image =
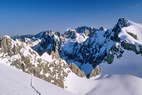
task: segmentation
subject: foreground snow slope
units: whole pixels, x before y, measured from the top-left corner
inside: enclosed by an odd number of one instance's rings
[[[137,76],[142,78],[142,59],[141,55],[138,55],[131,51],[125,51],[123,55],[123,57],[119,58],[120,59],[115,58],[113,63],[111,64],[105,64],[105,63],[100,65],[101,67],[102,73],[105,74],[112,74],[110,75],[115,74],[120,74],[124,75],[127,74]]]
[[[90,79],[80,78],[73,74],[70,74],[70,75],[66,81],[65,84],[68,88],[65,89],[73,93],[80,95],[142,95],[142,90],[141,92],[142,86],[142,79],[138,77],[130,75],[114,75],[116,74],[110,75],[106,75],[108,74],[98,76],[98,77]]]
[[[0,81],[0,95],[73,95],[68,92],[49,83],[40,79],[33,77],[30,76],[32,75],[29,75],[23,72],[8,66],[4,65],[5,64],[0,63],[0,76],[1,74]],[[32,80],[32,84],[31,86],[31,82]]]
[[[128,75],[115,75],[111,76],[107,76],[103,78],[96,80],[94,81],[96,81],[95,88],[94,88],[86,95],[142,95],[142,90],[141,92],[142,86],[142,79],[134,76]]]
[[[66,90],[79,95],[84,95],[88,93],[89,91],[95,87],[95,82],[96,84],[95,80],[88,79],[84,77],[84,78],[79,77],[73,73],[70,73],[66,79],[65,82],[66,89],[65,87]]]
[[[67,81],[66,86],[68,86],[67,90],[80,95],[142,95],[142,90],[141,92],[142,84],[142,79],[134,76],[128,75],[116,75],[108,76],[104,75],[94,79],[90,79],[80,78],[73,74],[70,74]],[[0,95],[40,95],[37,93],[40,93],[42,95],[74,95],[70,93],[65,91],[64,90],[37,78],[33,77],[32,80],[31,79],[31,76],[16,69],[11,68],[13,67],[5,66],[4,64],[0,64],[0,76],[1,74],[0,83]],[[32,85],[31,87],[31,82],[32,81]]]
[[[100,65],[102,71],[102,75],[96,77],[91,79],[81,78],[80,78],[73,74],[69,74],[68,78],[66,80],[65,85],[69,88],[66,88],[67,90],[80,95],[142,95],[142,90],[141,92],[142,86],[142,64],[141,55],[138,55],[131,51],[128,51],[126,50],[123,55],[124,56],[119,59],[115,58],[113,63],[112,64],[108,64],[104,63]]]

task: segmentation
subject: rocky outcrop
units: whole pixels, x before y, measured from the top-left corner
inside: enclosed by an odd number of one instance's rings
[[[20,53],[20,49],[23,48],[21,46],[23,45],[19,46],[18,44],[14,44],[16,43],[8,36],[4,36],[1,41],[1,48],[3,52],[8,54],[10,56],[18,54],[19,51]]]
[[[75,39],[77,35],[76,34],[76,30],[72,29],[68,29],[64,34],[64,37],[67,38]]]
[[[51,52],[58,52],[60,48],[61,43],[60,34],[57,32],[48,31],[46,32],[42,32],[42,34],[37,34],[35,37],[41,38],[41,42],[35,46],[31,47],[41,55],[45,52],[49,52],[47,53],[51,54]]]
[[[7,62],[6,63],[19,69],[23,71],[24,72],[28,73],[37,77],[45,80],[60,87],[64,88],[64,78],[67,77],[68,73],[68,66],[65,61],[60,58],[56,56],[56,60],[52,61],[54,62],[49,62],[43,59],[39,56],[37,52],[36,52],[25,44],[25,43],[19,41],[15,41],[10,38],[9,36],[4,36],[1,42],[1,47],[2,51],[0,56],[0,60],[7,60]]]
[[[95,77],[101,73],[101,69],[98,65],[95,69],[93,69],[89,77],[90,78]]]
[[[77,76],[82,77],[86,77],[85,73],[82,71],[81,70],[78,66],[74,64],[70,64],[69,66],[72,72],[76,74]]]
[[[109,50],[110,51],[115,45],[115,43],[112,39],[111,41],[111,36],[113,36],[112,32],[108,30],[104,31],[99,30],[93,31],[92,32],[87,40],[81,43],[73,42],[63,45],[62,50],[62,54],[64,54],[63,58],[65,58],[65,60],[73,60],[77,61],[82,64],[91,63],[94,68],[103,61],[104,61],[104,60],[107,55]],[[67,49],[66,50],[66,45],[70,47],[70,51],[66,51]]]
[[[81,70],[82,66],[81,64],[87,64],[87,63],[91,64],[93,68],[96,68],[99,64],[103,63],[107,63],[109,64],[113,63],[114,59],[114,57],[121,58],[125,50],[130,50],[135,52],[138,54],[142,52],[141,50],[141,46],[140,45],[138,46],[135,44],[129,43],[129,41],[121,41],[119,35],[119,34],[122,30],[122,28],[127,27],[129,27],[131,24],[128,20],[124,18],[120,18],[117,23],[113,29],[105,29],[102,27],[98,29],[91,28],[83,28],[85,27],[78,28],[74,30],[74,33],[85,33],[84,31],[87,29],[88,29],[89,32],[90,30],[88,38],[84,41],[80,43],[74,40],[69,41],[67,40],[62,46],[61,50],[61,54],[62,58],[64,58],[69,64],[70,62],[72,63],[73,61],[79,63],[79,67]],[[128,35],[132,36],[135,39],[137,39],[137,36],[133,34],[128,33]],[[83,34],[79,34],[81,35]],[[90,73],[91,75],[91,72]]]

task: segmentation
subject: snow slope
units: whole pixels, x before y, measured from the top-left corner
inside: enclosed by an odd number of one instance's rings
[[[122,31],[134,33],[136,35],[137,35],[139,41],[142,41],[142,25],[129,20],[129,22],[132,24],[130,26],[126,27],[123,28]]]
[[[118,36],[120,36],[118,37],[122,40],[120,41],[126,41],[131,44],[133,44],[137,46],[137,48],[140,46],[142,46],[142,25],[134,22],[133,21],[129,21],[130,25],[131,26],[125,27],[123,27],[121,31]],[[130,33],[136,36],[136,38],[135,38],[131,35],[130,34]]]
[[[124,74],[125,75],[113,74],[114,75],[103,74],[94,78],[90,79],[82,78],[80,78],[73,74],[70,74],[70,75],[67,79],[65,83],[66,87],[67,86],[66,90],[79,95],[142,95],[142,90],[141,92],[142,86],[142,79],[138,77],[130,75]]]
[[[139,77],[141,77],[142,79],[142,59],[141,55],[138,55],[131,51],[125,51],[123,55],[123,57],[119,58],[120,59],[115,58],[113,63],[112,64],[108,64],[104,63],[100,65],[101,67],[102,73],[105,74],[124,74],[122,75],[127,74],[133,75]]]
[[[74,95],[70,93],[49,83],[40,79],[39,79],[35,77],[31,77],[31,75],[29,75],[23,72],[13,68],[5,65],[1,63],[0,64],[0,76],[1,74],[0,83],[0,95]],[[32,87],[31,85],[31,80],[32,81]],[[33,85],[34,88],[32,88]],[[38,92],[35,91],[37,90]]]
[[[84,95],[88,93],[89,91],[95,87],[95,82],[96,84],[95,80],[87,79],[85,77],[83,78],[79,77],[73,73],[70,73],[66,79],[65,82],[66,89],[65,87],[65,91],[66,90],[79,95]]]
[[[128,75],[112,75],[114,76],[109,76],[96,80],[94,81],[96,81],[95,88],[94,88],[86,95],[142,95],[142,90],[141,92],[142,86],[142,79],[134,76]]]

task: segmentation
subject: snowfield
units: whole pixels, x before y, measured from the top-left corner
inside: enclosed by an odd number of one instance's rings
[[[141,92],[142,84],[142,79],[134,76],[128,75],[115,75],[111,76],[107,76],[103,78],[101,78],[97,80],[95,80],[96,82],[95,87],[86,95],[142,95],[142,90]]]
[[[142,64],[140,60],[135,61],[139,63],[133,63],[134,61],[132,61],[133,59],[129,61],[124,61],[123,59],[119,59],[121,60],[116,62],[122,62],[122,60],[125,62],[132,62],[130,63],[116,63],[110,65],[108,64],[102,64],[102,74],[97,76],[97,77],[89,79],[77,77],[75,74],[71,73],[66,80],[65,85],[67,86],[66,90],[67,90],[78,95],[142,95],[142,90],[141,92],[142,84],[142,80],[141,76]],[[134,68],[131,67],[135,66],[134,67]],[[133,54],[132,52],[131,54]]]
[[[119,58],[120,59],[115,58],[113,63],[111,64],[102,63],[100,66],[101,66],[102,73],[105,74],[111,74],[109,75],[118,74],[126,75],[124,74],[128,75],[126,74],[133,75],[139,77],[141,77],[142,79],[142,59],[141,55],[136,55],[134,52],[130,51],[125,51],[125,54],[124,52],[123,57]]]
[[[47,82],[37,78],[18,70],[19,69],[15,69],[11,67],[5,65],[1,63],[0,64],[0,76],[1,74],[0,83],[0,95],[74,95],[62,89]]]
[[[90,79],[82,78],[77,77],[76,75],[72,73],[68,78],[66,81],[66,86],[68,86],[65,90],[57,87],[47,82],[40,79],[34,77],[16,69],[5,65],[1,63],[0,64],[0,76],[1,74],[0,83],[1,87],[0,88],[0,95],[142,95],[142,90],[141,92],[142,84],[142,79],[134,76],[128,75],[101,75],[95,78]],[[64,91],[67,90],[69,91]],[[31,83],[32,81],[32,85]]]

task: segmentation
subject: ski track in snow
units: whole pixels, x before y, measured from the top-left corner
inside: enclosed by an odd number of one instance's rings
[[[73,94],[64,90],[64,89],[58,87],[45,81],[35,77],[32,77],[32,81],[31,80],[31,75],[27,74],[12,67],[6,65],[2,63],[0,63],[0,76],[1,74],[0,83],[0,95],[76,95],[74,94]],[[32,82],[32,84],[30,83]]]

